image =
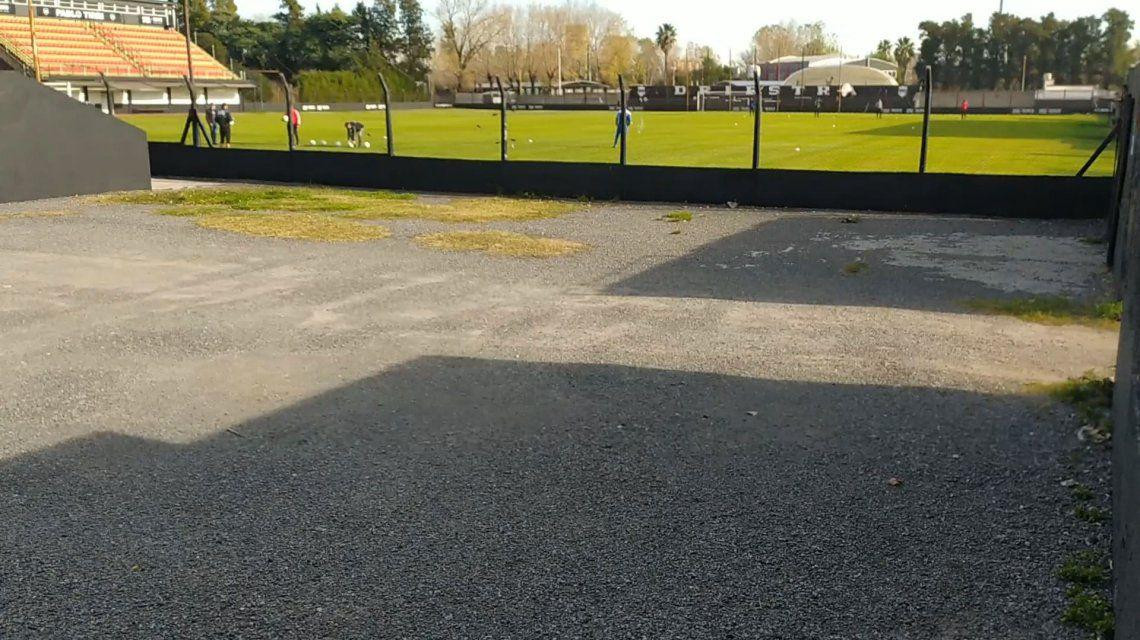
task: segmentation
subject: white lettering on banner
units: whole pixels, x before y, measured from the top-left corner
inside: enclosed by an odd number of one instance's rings
[[[0,4],[0,14],[14,14],[14,9],[13,5],[9,4]]]
[[[674,86],[674,96],[682,96],[687,94],[687,88],[684,86]]]

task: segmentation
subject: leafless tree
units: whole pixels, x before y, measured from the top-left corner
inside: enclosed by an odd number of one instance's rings
[[[441,27],[441,50],[450,58],[456,78],[457,88],[462,89],[465,77],[472,62],[486,50],[502,32],[503,23],[495,7],[486,0],[440,0],[435,13]]]

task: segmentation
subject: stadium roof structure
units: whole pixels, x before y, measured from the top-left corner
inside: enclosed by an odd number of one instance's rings
[[[789,55],[770,60],[766,64],[784,64],[805,63],[810,67],[828,67],[841,65],[848,66],[860,66],[871,67],[892,74],[896,71],[897,66],[894,62],[879,58],[868,56],[857,58],[851,58],[832,53],[828,54],[807,56]]]
[[[791,63],[806,62],[810,64],[818,61],[836,58],[836,54],[825,54],[821,55],[811,55],[807,56],[795,55],[787,55],[765,61],[770,64],[784,64]]]
[[[872,67],[853,65],[834,65],[832,66],[809,66],[790,75],[782,82],[786,86],[836,86],[844,84],[849,84],[855,86],[898,86],[897,81],[890,75],[883,71]]]

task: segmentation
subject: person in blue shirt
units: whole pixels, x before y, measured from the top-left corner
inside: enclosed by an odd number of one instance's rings
[[[628,109],[623,110],[619,110],[615,120],[615,125],[616,127],[613,148],[616,148],[621,138],[623,128],[628,132],[629,128],[632,124],[632,112]]]

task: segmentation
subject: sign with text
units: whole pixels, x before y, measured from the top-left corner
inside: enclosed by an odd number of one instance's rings
[[[36,16],[49,18],[72,19],[94,21],[125,23],[124,15],[114,12],[68,8],[48,6],[36,6]]]

